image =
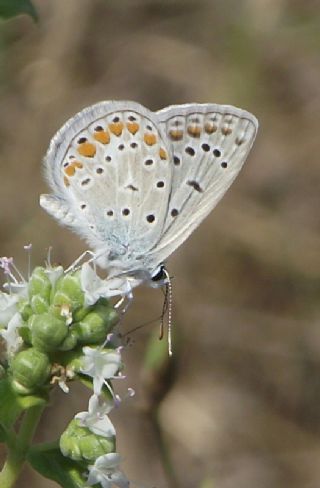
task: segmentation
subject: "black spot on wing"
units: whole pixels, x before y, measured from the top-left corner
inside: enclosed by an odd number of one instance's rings
[[[195,191],[202,193],[203,191],[203,190],[199,183],[194,180],[191,180],[187,181],[187,184],[192,187]]]

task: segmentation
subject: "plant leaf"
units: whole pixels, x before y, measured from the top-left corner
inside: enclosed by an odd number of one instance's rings
[[[0,17],[6,19],[14,17],[21,14],[26,14],[32,17],[35,22],[38,20],[38,15],[36,10],[34,6],[30,0],[0,0]]]
[[[63,488],[82,488],[86,486],[86,479],[82,474],[87,470],[84,466],[62,455],[62,454],[59,448],[58,442],[48,445],[40,445],[32,447],[30,450],[27,457],[33,468],[45,477],[55,481]]]
[[[0,424],[0,443],[6,442],[7,438],[7,435],[5,430]]]

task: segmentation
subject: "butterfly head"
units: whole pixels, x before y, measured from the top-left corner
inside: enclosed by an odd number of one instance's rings
[[[151,274],[151,278],[149,282],[149,283],[151,287],[156,288],[164,286],[168,283],[169,279],[168,273],[163,263],[161,263]]]

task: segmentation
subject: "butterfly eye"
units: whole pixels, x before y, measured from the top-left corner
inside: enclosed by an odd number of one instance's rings
[[[162,263],[159,268],[156,269],[152,276],[152,281],[156,282],[165,280],[167,277],[165,270],[165,267]]]

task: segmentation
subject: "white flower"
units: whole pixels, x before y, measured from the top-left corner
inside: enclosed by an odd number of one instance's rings
[[[89,306],[95,304],[100,297],[107,296],[107,287],[104,280],[99,277],[89,263],[85,263],[82,265],[80,277],[81,288],[85,295],[85,306]]]
[[[119,351],[115,350],[102,350],[98,348],[84,347],[83,350],[84,355],[82,365],[81,372],[93,378],[93,388],[96,395],[100,394],[103,384],[105,384],[107,379],[115,378],[118,371],[121,365],[121,356]]]
[[[19,297],[16,295],[0,292],[0,325],[5,326],[7,326],[9,322],[15,314],[17,311],[17,304]]]
[[[107,401],[96,395],[92,395],[89,400],[88,412],[81,412],[76,414],[75,418],[80,420],[81,425],[90,429],[94,434],[105,437],[111,437],[116,435],[115,429],[107,414],[111,411],[115,404],[111,401]]]
[[[7,328],[0,331],[0,333],[6,342],[6,346],[7,352],[10,355],[14,353],[19,349],[22,344],[23,340],[19,334],[18,329],[23,323],[20,315],[17,311],[11,319],[8,324]]]
[[[90,486],[100,483],[103,488],[111,488],[115,485],[120,488],[129,488],[130,484],[129,480],[126,477],[123,472],[119,468],[119,466],[121,459],[118,453],[110,453],[109,454],[103,455],[97,458],[94,464],[89,466],[89,473],[87,481],[87,485]]]
[[[24,282],[20,281],[22,282],[14,282],[16,283],[11,282],[10,285],[6,282],[3,286],[4,288],[10,291],[10,293],[15,294],[17,295],[17,299],[24,298],[28,298],[28,282]]]
[[[62,266],[59,266],[53,267],[49,265],[49,266],[44,269],[46,270],[44,270],[47,275],[52,287],[54,287],[58,279],[62,276],[64,271]]]
[[[3,285],[5,289],[9,289],[10,293],[15,293],[26,298],[27,296],[27,283],[22,275],[18,269],[13,262],[13,258],[1,257],[0,260],[0,267],[3,271],[7,278],[7,282]]]
[[[122,277],[112,277],[104,280],[99,277],[89,263],[85,263],[82,265],[80,277],[81,288],[85,295],[85,306],[93,305],[101,297],[108,298],[120,295],[127,295],[131,296],[131,287],[127,279]]]

